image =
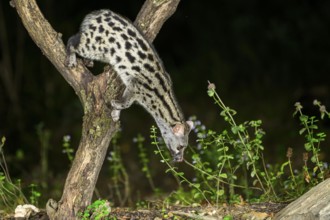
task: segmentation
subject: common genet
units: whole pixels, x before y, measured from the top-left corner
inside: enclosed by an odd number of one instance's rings
[[[173,157],[174,161],[179,162],[183,160],[183,153],[188,144],[188,137],[193,125],[193,121],[185,121],[183,114],[175,98],[170,77],[166,71],[161,60],[154,48],[145,38],[132,22],[109,10],[99,10],[91,13],[86,16],[81,24],[80,31],[69,39],[67,45],[67,65],[72,68],[76,65],[76,54],[86,59],[93,61],[99,61],[110,64],[121,79],[125,87],[122,97],[116,100],[112,100],[111,104],[114,109],[111,114],[114,121],[119,121],[120,111],[130,107],[132,103],[137,103],[144,107],[154,118],[160,130],[164,140]]]

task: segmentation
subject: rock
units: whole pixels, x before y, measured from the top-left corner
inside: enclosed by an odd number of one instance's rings
[[[330,179],[327,179],[311,189],[303,195],[276,214],[274,219],[277,220],[330,220]]]
[[[15,214],[14,217],[17,218],[24,218],[28,219],[30,216],[35,214],[41,211],[36,207],[33,205],[29,204],[25,204],[23,205],[18,205],[15,210]]]

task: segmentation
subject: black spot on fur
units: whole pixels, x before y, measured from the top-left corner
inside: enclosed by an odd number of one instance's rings
[[[108,17],[104,18],[104,21],[107,22],[111,21],[111,17]]]
[[[117,48],[120,49],[121,49],[121,44],[118,42],[116,42]]]
[[[132,46],[130,42],[128,40],[127,42],[126,40],[125,45],[126,50],[132,49],[131,48]]]
[[[104,29],[102,25],[100,25],[99,28],[99,33],[103,33],[105,29]]]
[[[121,32],[123,30],[119,27],[113,27],[113,30],[116,31]]]
[[[133,36],[131,37],[136,37],[136,34],[133,30],[129,29],[127,31],[128,35]]]
[[[117,56],[116,57],[116,62],[118,63],[122,60],[121,57]]]
[[[115,53],[115,49],[113,48],[111,48],[110,51],[111,56],[113,56]]]
[[[121,18],[117,16],[113,16],[114,19],[120,22],[123,26],[127,26],[127,22],[125,21]]]
[[[145,63],[144,66],[149,72],[155,72],[155,70],[152,66],[147,63]]]
[[[130,52],[126,52],[125,54],[128,59],[131,63],[134,63],[135,61],[135,57],[133,56],[132,55]]]
[[[127,67],[123,65],[121,65],[117,67],[119,67],[119,69],[126,69]]]
[[[150,61],[154,61],[154,58],[152,54],[150,53],[148,54],[148,58]]]
[[[96,18],[97,23],[102,23],[102,17],[100,16]]]
[[[115,42],[115,38],[114,37],[110,37],[109,40],[110,43],[114,43]]]
[[[147,45],[146,45],[142,39],[138,38],[136,39],[141,48],[145,51],[149,50],[148,49]]]
[[[142,71],[141,70],[139,66],[132,66],[132,68],[131,69],[136,71],[138,72]]]
[[[108,24],[111,28],[112,27],[116,24],[113,22],[109,21]]]
[[[101,42],[102,41],[102,37],[98,36],[96,36],[95,39],[97,42]]]
[[[121,36],[124,40],[128,40],[128,38],[126,34],[121,34]]]
[[[138,54],[140,58],[144,60],[146,58],[146,54],[140,51],[138,51]]]
[[[95,31],[96,30],[96,26],[95,26],[91,24],[89,25],[89,29],[92,29],[90,30]]]

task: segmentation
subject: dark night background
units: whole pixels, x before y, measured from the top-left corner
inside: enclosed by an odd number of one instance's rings
[[[303,137],[299,136],[299,121],[292,117],[295,102],[300,101],[304,106],[305,114],[318,114],[318,110],[311,104],[316,98],[330,109],[330,1],[325,0],[279,1],[264,1],[260,0],[242,1],[226,1],[222,0],[204,1],[182,0],[175,14],[165,23],[155,41],[154,45],[172,78],[177,98],[186,116],[195,115],[207,128],[222,130],[224,123],[217,108],[206,92],[208,80],[216,84],[217,90],[225,103],[238,111],[237,120],[241,122],[261,118],[266,135],[264,143],[267,162],[275,163],[285,160],[286,149],[291,146],[299,163],[303,149]],[[54,197],[59,197],[69,168],[69,161],[62,151],[62,139],[64,135],[70,135],[72,140],[71,145],[74,149],[79,143],[82,119],[82,108],[78,99],[74,92],[30,38],[24,28],[14,8],[10,7],[8,1],[0,1],[0,137],[5,136],[7,140],[5,147],[6,159],[13,177],[22,179],[23,184],[40,183],[41,145],[38,129],[50,134],[48,154],[49,163],[47,181]],[[144,0],[82,1],[47,0],[38,2],[43,13],[55,30],[62,34],[64,43],[72,35],[76,33],[84,16],[91,11],[102,8],[108,8],[134,20]],[[140,169],[136,146],[132,140],[139,133],[149,137],[149,128],[154,123],[151,117],[139,106],[135,106],[122,113],[122,130],[120,144],[124,161],[134,185],[132,191],[149,191],[144,183],[145,179]],[[171,182],[165,181],[164,170],[157,157],[151,154],[151,162],[154,168],[153,175],[159,187],[170,188]],[[322,144],[323,160],[329,162],[329,140]],[[107,184],[108,172],[106,167],[101,174],[99,184],[101,188]],[[329,120],[321,123],[321,128],[329,135],[330,125]],[[196,137],[191,133],[191,144]],[[147,139],[146,146],[151,147]],[[107,196],[106,189],[102,195]]]

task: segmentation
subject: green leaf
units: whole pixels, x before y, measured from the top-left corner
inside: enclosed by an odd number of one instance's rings
[[[223,189],[217,191],[217,196],[223,196],[225,192]]]
[[[311,151],[312,147],[313,146],[309,143],[305,143],[304,146],[306,150],[307,151]]]
[[[304,115],[301,115],[299,118],[299,119],[301,122],[306,123],[308,120],[308,116]]]
[[[311,158],[311,160],[314,164],[315,162],[316,164],[317,158],[314,154]]]
[[[256,173],[254,170],[251,172],[251,177],[254,177]]]
[[[225,178],[224,179],[228,178],[227,174],[226,173],[222,173],[218,176],[221,178]]]
[[[193,198],[195,199],[200,197],[201,193],[197,192],[195,194],[194,192]]]
[[[299,130],[299,134],[302,135],[306,130],[306,128],[303,128]]]
[[[200,188],[200,184],[198,183],[196,183],[192,185],[194,186],[194,187],[198,189]]]
[[[223,217],[223,220],[233,220],[233,216],[229,215],[227,215]]]

